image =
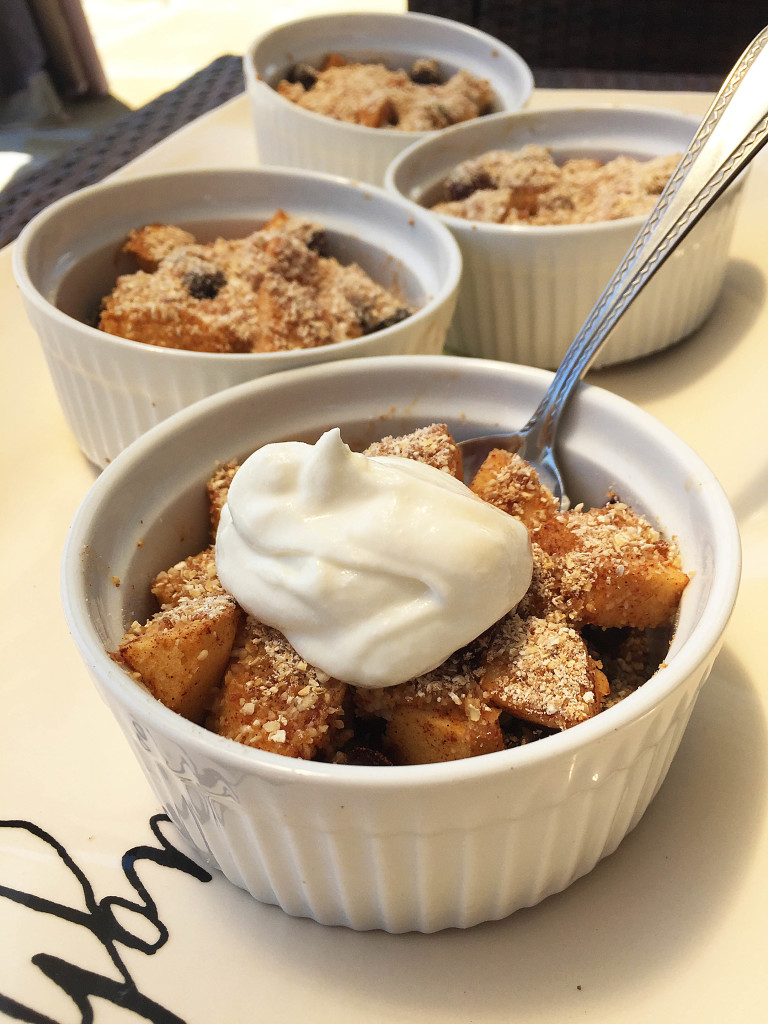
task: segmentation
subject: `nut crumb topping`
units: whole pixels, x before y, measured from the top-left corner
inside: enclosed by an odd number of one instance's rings
[[[229,667],[207,722],[208,728],[247,745],[269,750],[279,746],[279,752],[287,756],[310,758],[321,752],[331,754],[346,737],[344,709],[347,685],[331,679],[306,663],[279,632],[249,616],[232,652]]]
[[[343,266],[327,252],[326,232],[315,222],[278,211],[265,226],[241,239],[217,239],[207,244],[199,243],[189,233],[171,225],[148,225],[131,233],[123,249],[137,258],[140,270],[119,277],[112,292],[103,299],[98,326],[107,333],[155,346],[218,353],[268,352],[312,348],[354,339],[395,324],[414,311],[398,294],[377,284],[357,263]]]
[[[493,630],[484,663],[482,680],[486,699],[525,720],[554,728],[568,728],[588,719],[600,710],[600,700],[608,691],[608,684],[598,665],[591,657],[580,634],[563,623],[511,615],[502,620]]]
[[[415,62],[409,72],[401,69],[392,70],[380,63],[350,63],[338,54],[328,55],[320,69],[304,64],[293,69],[277,86],[277,93],[304,109],[341,121],[376,128],[396,128],[403,131],[432,131],[481,116],[491,108],[494,96],[489,82],[461,69],[444,81],[437,61],[422,59]]]
[[[397,686],[371,690],[341,683],[306,662],[280,632],[245,614],[219,583],[213,545],[157,574],[150,587],[160,608],[146,623],[132,622],[113,657],[168,707],[239,743],[297,758],[326,760],[341,764],[415,764],[469,757],[528,743],[585,721],[633,693],[663,664],[681,595],[688,581],[675,545],[630,507],[610,494],[604,507],[563,511],[530,466],[514,454],[492,451],[471,484],[476,494],[524,522],[530,531],[533,560],[532,584],[518,607],[430,672]],[[385,437],[365,450],[368,456],[389,455],[417,459],[461,478],[461,455],[445,424],[433,424],[406,435]],[[207,485],[212,537],[238,462],[217,464]]]
[[[623,155],[606,162],[589,158],[573,158],[558,166],[547,146],[530,144],[516,151],[494,150],[460,163],[446,178],[443,184],[444,198],[431,207],[436,212],[475,221],[502,224],[525,224],[535,226],[594,223],[648,214],[680,160],[681,153],[666,155],[642,161]]]
[[[434,424],[418,429],[407,435],[399,436],[387,436],[367,447],[364,453],[369,456],[387,456],[392,455],[406,458],[425,463],[456,477],[462,479],[461,453],[445,424]]]

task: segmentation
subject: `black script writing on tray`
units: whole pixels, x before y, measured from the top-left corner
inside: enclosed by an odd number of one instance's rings
[[[92,999],[98,998],[135,1013],[139,1018],[159,1024],[183,1024],[181,1018],[140,992],[118,951],[119,946],[149,955],[155,954],[169,939],[168,927],[160,918],[157,905],[142,880],[140,870],[143,861],[182,872],[202,882],[210,881],[212,876],[173,845],[162,833],[161,823],[170,821],[165,814],[157,814],[150,819],[150,827],[158,845],[142,845],[131,848],[122,857],[122,869],[137,899],[110,896],[97,900],[90,882],[63,845],[43,829],[27,820],[0,820],[0,829],[18,829],[51,848],[79,886],[83,899],[81,906],[72,906],[0,884],[0,896],[37,913],[54,917],[75,927],[84,929],[99,942],[115,968],[116,977],[110,977],[69,960],[44,952],[34,954],[30,960],[41,972],[71,998],[80,1012],[82,1024],[90,1024],[95,1020]],[[52,1018],[0,993],[0,1012],[12,1019],[37,1024],[56,1024]],[[151,937],[141,936],[120,921],[136,914]]]

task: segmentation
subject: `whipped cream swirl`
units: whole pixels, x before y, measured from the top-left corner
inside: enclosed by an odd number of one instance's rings
[[[314,446],[296,441],[266,445],[248,458],[233,478],[216,539],[216,562],[221,583],[247,612],[283,633],[303,659],[330,676],[363,687],[385,687],[406,681],[433,669],[516,606],[530,585],[532,567],[528,532],[519,521],[475,496],[463,483],[444,472],[414,460],[393,456],[370,457],[350,451],[336,428],[325,433]]]

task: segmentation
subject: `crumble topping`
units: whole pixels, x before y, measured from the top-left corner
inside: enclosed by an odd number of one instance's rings
[[[357,709],[367,714],[387,718],[399,707],[411,705],[419,706],[442,705],[460,707],[470,720],[477,720],[485,701],[480,682],[479,658],[484,642],[479,640],[453,654],[439,667],[408,682],[391,687],[381,688],[355,689],[354,698]]]
[[[470,220],[501,224],[558,225],[593,223],[649,213],[680,160],[681,153],[666,155],[642,161],[623,155],[604,163],[593,158],[573,158],[558,166],[548,147],[530,144],[516,151],[494,150],[460,163],[443,181],[443,198],[431,207],[436,212]]]
[[[346,685],[331,679],[302,659],[278,631],[249,617],[234,647],[225,679],[208,719],[209,728],[246,745],[275,750],[287,756],[309,758],[326,748],[335,748],[343,737]]]
[[[199,243],[187,232],[172,225],[151,224],[131,232],[123,250],[137,258],[140,270],[119,277],[112,292],[104,298],[98,321],[98,329],[124,338],[161,347],[220,353],[270,352],[319,347],[359,337],[390,326],[409,316],[414,310],[393,291],[380,286],[357,264],[342,265],[329,254],[324,230],[315,222],[278,211],[265,226],[241,239],[217,239],[207,244]]]
[[[225,595],[224,589],[219,581],[216,568],[213,548],[211,547],[199,554],[182,561],[165,571],[160,572],[155,578],[151,587],[152,592],[158,600],[163,611],[172,611],[174,607],[178,607],[183,598],[195,599]]]
[[[387,436],[365,448],[365,454],[369,456],[393,455],[411,459],[425,463],[461,479],[462,473],[460,453],[448,432],[446,424],[433,424],[401,437]]]
[[[566,728],[591,717],[600,710],[600,701],[608,691],[607,681],[589,654],[580,634],[565,624],[534,618],[524,619],[512,614],[501,621],[493,632],[484,665],[483,683],[487,699],[529,721],[555,728]]]
[[[278,93],[302,108],[345,122],[371,127],[386,127],[409,131],[431,131],[481,116],[491,108],[494,96],[489,82],[461,69],[445,80],[437,62],[429,59],[416,60],[409,72],[400,69],[392,70],[379,63],[350,63],[338,54],[328,55],[319,70],[305,63],[293,68],[277,87]]]
[[[198,596],[183,595],[176,603],[162,608],[151,620],[157,630],[170,629],[181,623],[204,622],[215,621],[221,613],[235,606],[234,600],[221,589],[221,593]],[[146,625],[134,620],[129,627],[123,642],[143,636],[146,632]]]
[[[472,490],[482,498],[523,521],[529,530],[534,530],[554,515],[559,510],[559,503],[549,491],[541,486],[534,468],[517,454],[499,450],[495,450],[490,453],[470,485]]]

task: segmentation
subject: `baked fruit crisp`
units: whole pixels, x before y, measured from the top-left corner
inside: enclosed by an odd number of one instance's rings
[[[318,69],[306,63],[295,65],[277,85],[277,92],[300,107],[345,122],[376,128],[395,128],[404,131],[426,131],[439,129],[480,116],[491,109],[494,95],[488,81],[477,77],[463,69],[448,77],[444,76],[437,61],[425,58],[415,61],[409,70],[391,69],[380,63],[360,63],[348,61],[339,54],[328,54]]]
[[[212,353],[252,353],[312,348],[360,337],[397,323],[414,312],[402,298],[373,281],[357,264],[342,265],[330,254],[324,228],[306,218],[291,216],[280,210],[262,227],[244,238],[200,244],[191,233],[175,225],[150,224],[131,232],[122,250],[137,259],[137,272],[120,276],[113,291],[103,299],[97,326],[113,335],[156,346]]]
[[[303,660],[280,632],[246,614],[224,590],[217,576],[213,546],[221,511],[239,464],[219,464],[207,485],[211,546],[158,574],[150,586],[160,608],[144,625],[134,621],[112,657],[169,708],[221,735],[253,747],[294,757],[344,764],[390,765],[428,763],[471,757],[520,745],[582,723],[632,692],[656,671],[668,648],[680,598],[688,582],[675,547],[628,506],[612,495],[602,508],[562,510],[531,467],[515,454],[493,451],[470,486],[478,496],[523,521],[530,533],[534,558],[533,582],[519,606],[435,669],[407,682],[382,688],[357,687],[332,678]],[[461,454],[445,424],[432,424],[405,436],[384,438],[365,449],[364,455],[392,455],[418,460],[462,480]]]
[[[558,166],[547,147],[532,144],[515,151],[493,150],[459,164],[442,182],[442,198],[430,207],[436,212],[469,220],[499,224],[558,225],[593,223],[649,213],[680,160],[680,153],[640,161],[627,156],[619,156],[607,162],[592,158],[572,158]]]

